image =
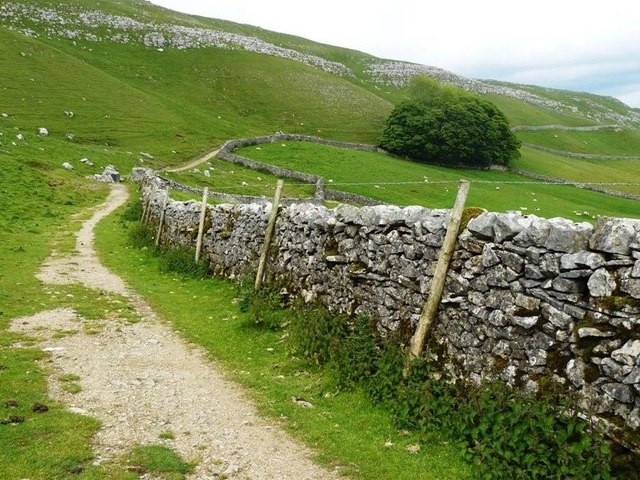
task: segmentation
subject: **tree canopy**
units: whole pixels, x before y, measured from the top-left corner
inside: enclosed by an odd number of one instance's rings
[[[494,164],[507,165],[511,159],[518,158],[520,142],[511,131],[506,117],[493,103],[478,96],[450,86],[443,86],[428,77],[416,77],[410,87],[411,99],[405,101],[396,106],[387,119],[380,143],[382,147],[393,153],[405,156],[415,160],[450,165],[466,165],[480,167],[487,167]]]

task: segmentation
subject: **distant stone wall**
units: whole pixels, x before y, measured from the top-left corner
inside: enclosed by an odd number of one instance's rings
[[[528,178],[529,178],[545,182],[568,185],[574,187],[593,191],[621,198],[632,200],[640,200],[640,195],[622,192],[617,190],[612,190],[596,184],[582,183],[535,173],[525,170],[514,168],[510,168],[506,170]]]
[[[527,143],[523,143],[523,146],[548,153],[561,156],[572,158],[599,160],[614,160],[618,159],[625,160],[640,160],[640,156],[634,155],[604,155],[574,152],[550,148],[535,144]]]
[[[549,379],[577,396],[580,409],[636,431],[640,426],[640,220],[601,218],[597,225],[514,214],[486,213],[471,221],[460,235],[447,280],[443,298],[429,344],[430,351],[437,355],[445,372],[478,382],[485,378],[495,378],[530,391],[537,391]],[[294,204],[280,209],[268,270],[269,280],[282,282],[307,301],[319,300],[336,312],[371,316],[383,331],[415,327],[428,294],[437,257],[444,238],[448,211],[414,207],[378,206],[358,208],[344,204],[333,210],[318,205]],[[203,252],[215,274],[233,278],[255,270],[271,205],[252,204],[208,206]],[[162,243],[194,247],[200,203],[171,201],[168,205]],[[143,185],[144,198],[151,200],[151,221],[158,222],[163,194],[158,179],[148,178]]]
[[[536,131],[549,130],[572,131],[580,131],[589,132],[605,130],[621,131],[623,127],[619,125],[601,125],[579,126],[553,125],[519,125],[511,128],[511,132],[524,131]]]
[[[288,178],[316,185],[315,199],[320,200],[332,200],[348,202],[364,205],[377,205],[383,203],[368,197],[352,193],[327,189],[323,177],[305,173],[257,161],[236,155],[232,152],[238,149],[249,146],[286,141],[292,141],[309,142],[342,148],[364,151],[385,151],[373,145],[335,141],[312,136],[280,133],[273,135],[227,141],[220,149],[216,157],[222,160],[241,165],[256,170],[270,173],[281,178]]]

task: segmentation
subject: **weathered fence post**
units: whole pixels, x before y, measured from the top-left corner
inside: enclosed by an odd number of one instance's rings
[[[197,239],[195,257],[195,262],[198,263],[200,258],[201,251],[203,238],[204,228],[207,206],[208,189],[209,188],[205,187],[203,193],[202,202],[202,206],[200,216],[199,226]]]
[[[161,212],[160,219],[158,227],[155,242],[156,247],[159,245],[164,221],[165,217],[165,211],[167,206],[169,195],[169,187],[167,187],[165,191]]]
[[[450,215],[446,233],[442,247],[440,251],[436,268],[431,285],[430,293],[421,315],[416,331],[412,337],[409,355],[404,373],[408,375],[411,361],[420,356],[423,350],[427,335],[436,315],[442,295],[445,283],[448,268],[455,248],[464,207],[469,188],[469,182],[462,180],[460,185],[455,203]]]
[[[265,234],[265,239],[262,248],[254,287],[256,291],[261,288],[264,275],[264,272],[270,246],[272,239],[278,212],[278,207],[284,182],[281,178],[277,183],[276,189],[268,222]]]
[[[142,224],[145,225],[147,224],[147,217],[148,217],[151,204],[151,195],[149,195],[143,206],[143,211],[141,221]]]

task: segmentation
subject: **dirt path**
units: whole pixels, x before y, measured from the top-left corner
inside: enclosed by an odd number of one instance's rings
[[[216,156],[219,152],[219,149],[217,149],[207,153],[188,162],[178,167],[163,170],[169,172],[178,172],[188,170],[194,168]]]
[[[56,371],[50,378],[51,395],[67,404],[73,411],[98,418],[104,424],[93,441],[98,462],[119,457],[132,445],[165,443],[185,457],[199,462],[192,479],[338,479],[338,474],[319,468],[310,459],[310,451],[258,416],[255,409],[237,385],[225,380],[200,349],[188,345],[157,317],[142,298],[128,289],[123,281],[99,263],[92,246],[93,228],[99,220],[126,201],[128,195],[125,186],[114,186],[108,199],[84,225],[77,237],[77,253],[65,258],[50,258],[37,276],[47,284],[81,283],[90,287],[128,296],[144,319],[131,325],[117,318],[107,318],[101,332],[90,335],[83,332],[84,319],[71,309],[56,309],[13,320],[11,328],[39,338],[41,347],[50,353]],[[66,393],[57,379],[63,373],[78,374],[81,393]],[[63,338],[53,334],[61,330],[79,332]],[[160,434],[169,432],[176,438],[161,440]]]

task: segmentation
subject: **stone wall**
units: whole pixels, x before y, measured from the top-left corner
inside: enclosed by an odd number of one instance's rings
[[[640,220],[601,218],[597,225],[508,213],[486,213],[472,220],[460,234],[429,346],[432,353],[437,353],[445,371],[477,382],[490,376],[534,392],[549,379],[578,396],[580,407],[616,424],[638,430],[640,421]],[[296,204],[280,208],[269,266],[269,281],[281,281],[307,301],[320,300],[335,312],[370,315],[383,331],[415,326],[428,294],[435,264],[445,233],[448,211],[417,207],[375,206],[358,208],[344,204],[333,210],[318,205]],[[203,251],[215,274],[232,278],[254,271],[271,205],[253,204],[209,206]],[[200,208],[199,202],[169,202],[162,243],[193,247]],[[152,185],[160,180],[147,178],[142,192],[152,200],[151,219],[158,222],[163,193]]]
[[[242,165],[255,170],[267,172],[279,177],[292,179],[316,185],[315,199],[320,200],[331,200],[355,203],[362,205],[376,205],[382,203],[366,196],[346,192],[326,189],[323,177],[305,173],[257,161],[236,155],[232,152],[238,149],[249,146],[286,141],[294,141],[309,142],[342,148],[366,151],[385,151],[373,145],[335,141],[312,136],[294,134],[278,133],[273,135],[227,141],[220,149],[216,157],[222,160]]]

